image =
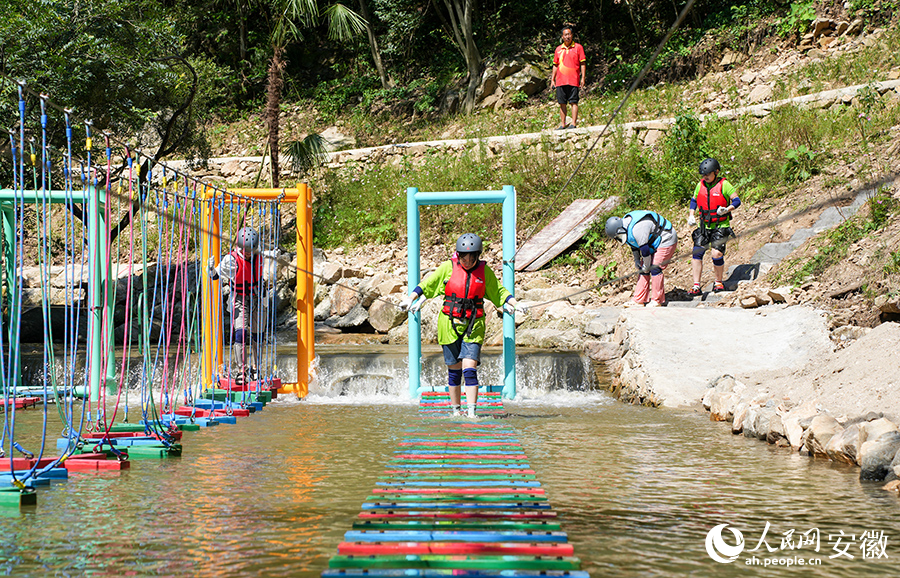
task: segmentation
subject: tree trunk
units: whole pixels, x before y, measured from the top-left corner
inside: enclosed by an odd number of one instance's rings
[[[280,46],[273,46],[273,56],[269,66],[267,88],[267,98],[265,118],[268,134],[268,144],[273,188],[279,187],[279,177],[280,173],[279,160],[279,125],[281,94],[283,86],[283,73],[286,63],[284,59],[284,48]]]
[[[366,0],[358,0],[361,16],[366,22],[366,29],[370,50],[375,66],[380,78],[381,84],[383,89],[387,89],[393,87],[394,83],[385,70],[380,54],[380,50],[376,36],[372,27],[370,14]]]
[[[449,23],[435,6],[437,12],[452,35],[455,44],[466,61],[468,75],[468,85],[463,104],[466,114],[470,114],[474,110],[475,102],[475,93],[481,81],[481,60],[480,53],[474,39],[474,32],[472,23],[475,6],[475,0],[442,0],[449,15]]]

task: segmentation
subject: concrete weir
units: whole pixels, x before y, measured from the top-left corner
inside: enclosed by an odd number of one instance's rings
[[[739,374],[770,370],[788,372],[798,370],[814,360],[827,358],[833,348],[823,316],[815,310],[806,307],[794,306],[753,310],[708,308],[682,308],[624,309],[617,326],[614,339],[618,343],[621,357],[612,364],[615,376],[613,389],[623,400],[646,405],[674,407],[694,407],[699,405],[710,381],[726,374]]]

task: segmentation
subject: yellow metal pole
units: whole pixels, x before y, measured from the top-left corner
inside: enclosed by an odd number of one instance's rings
[[[306,268],[305,266],[308,287],[306,304],[307,310],[307,327],[308,333],[307,352],[309,364],[312,365],[315,359],[314,326],[314,312],[315,280],[313,274],[313,230],[312,207],[312,191],[308,184],[304,184],[307,207],[305,224],[307,232],[306,236],[308,241]]]
[[[309,243],[307,223],[308,204],[305,183],[298,184],[297,209],[297,296],[296,300],[297,310],[298,336],[297,361],[297,387],[295,391],[300,398],[305,397],[308,393],[309,358],[308,351],[310,338],[308,326],[308,310],[307,306],[308,296],[311,289],[308,283],[308,277],[304,272],[306,268],[308,247]]]
[[[211,279],[207,273],[202,275],[202,316],[203,334],[202,381],[204,386],[211,387],[214,374],[223,361],[223,331],[220,323],[222,298],[220,283]],[[205,198],[201,205],[201,266],[204,273],[212,256],[214,265],[218,265],[221,239],[220,230],[220,214],[214,198]]]

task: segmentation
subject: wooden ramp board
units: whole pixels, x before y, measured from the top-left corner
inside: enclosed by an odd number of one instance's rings
[[[605,200],[595,199],[581,199],[573,201],[564,211],[539,232],[526,242],[517,252],[515,258],[515,270],[536,271],[580,239],[597,218],[614,209],[621,202],[617,196]]]

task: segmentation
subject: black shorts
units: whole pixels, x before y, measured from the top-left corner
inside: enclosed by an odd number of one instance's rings
[[[564,86],[556,86],[556,96],[558,104],[577,104],[579,101],[579,86],[564,85]]]
[[[726,249],[726,241],[730,238],[735,236],[730,227],[723,227],[719,228],[698,228],[693,231],[692,236],[694,247],[693,254],[702,256],[707,248],[711,248],[719,251],[724,254]]]

